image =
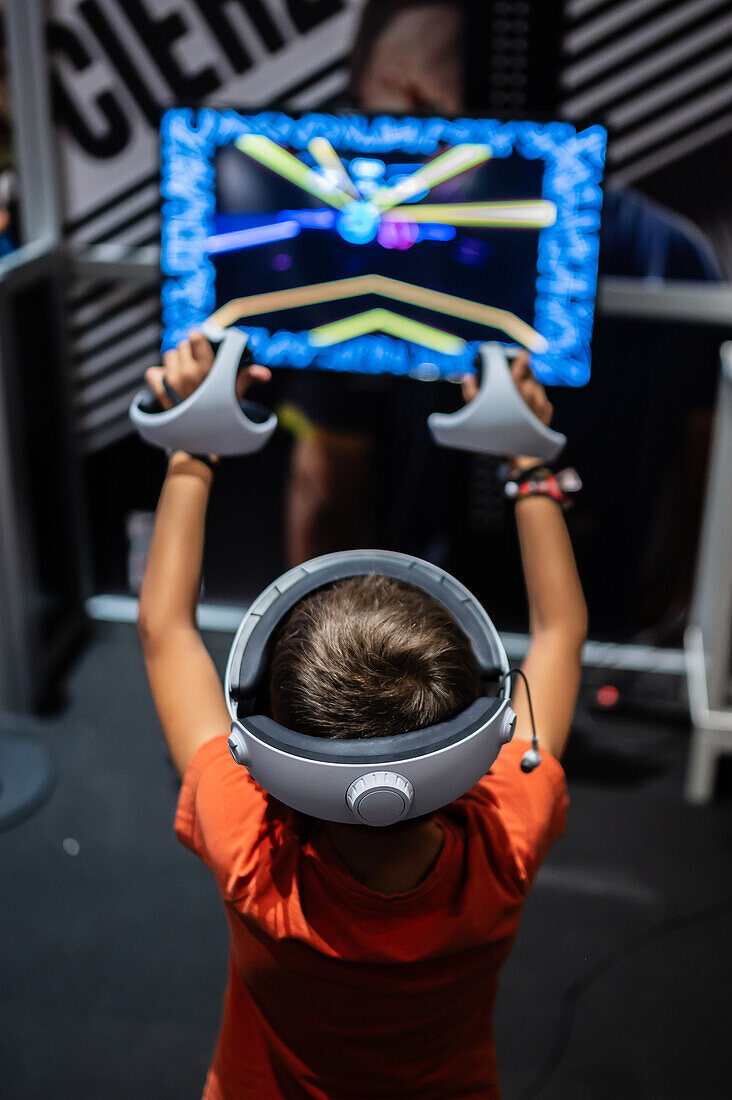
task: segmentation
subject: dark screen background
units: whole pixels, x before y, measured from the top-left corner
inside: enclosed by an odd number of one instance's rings
[[[457,227],[453,240],[420,240],[405,250],[383,247],[377,240],[357,245],[344,240],[336,229],[302,229],[297,237],[215,255],[217,307],[236,297],[367,274],[377,274],[506,309],[533,325],[538,230]],[[325,209],[323,202],[260,165],[233,146],[222,148],[216,162],[216,234],[242,227],[239,215],[262,215],[263,224],[282,210]],[[372,295],[248,318],[241,324],[300,331],[360,312],[376,304],[470,340],[500,338],[510,342],[510,337],[481,325],[400,302],[394,303]],[[542,161],[528,161],[513,153],[510,157],[493,159],[433,188],[424,202],[435,203],[472,202],[541,197]],[[387,164],[386,180],[402,165],[421,165],[426,159],[397,152],[378,157]],[[344,163],[361,154],[340,150]]]

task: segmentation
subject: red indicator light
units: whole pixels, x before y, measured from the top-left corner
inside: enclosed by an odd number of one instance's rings
[[[597,703],[603,707],[611,707],[615,705],[619,698],[619,691],[614,685],[605,685],[598,689],[596,696]]]

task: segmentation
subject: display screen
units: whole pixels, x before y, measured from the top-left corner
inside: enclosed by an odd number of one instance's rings
[[[577,133],[570,124],[403,118],[311,113],[296,118],[275,111],[252,115],[204,109],[168,111],[162,121],[163,265],[163,316],[166,348],[175,345],[194,325],[214,332],[236,324],[248,333],[256,360],[270,366],[459,379],[472,369],[479,344],[491,340],[529,349],[536,374],[546,383],[582,385],[588,380],[597,271],[605,133],[599,126]]]

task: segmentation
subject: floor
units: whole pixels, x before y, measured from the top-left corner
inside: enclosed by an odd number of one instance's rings
[[[54,719],[21,723],[20,728],[49,746],[58,780],[52,797],[36,815],[0,835],[0,1054],[4,1098],[195,1100],[200,1094],[217,1029],[225,976],[227,933],[215,889],[205,868],[175,842],[172,829],[177,784],[157,727],[133,628],[97,624],[95,638],[68,679],[66,709]],[[500,1070],[505,1100],[617,1100],[714,1100],[730,1095],[726,1048],[732,953],[732,795],[725,777],[717,801],[707,808],[689,808],[680,797],[689,729],[676,722],[581,713],[566,764],[572,801],[569,827],[538,876],[512,956],[504,971],[496,1018]],[[217,662],[225,661],[229,637],[213,634],[209,640]]]

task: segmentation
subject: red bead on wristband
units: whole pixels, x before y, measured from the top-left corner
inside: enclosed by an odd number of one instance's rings
[[[550,476],[541,480],[527,480],[520,483],[508,482],[505,487],[506,496],[510,499],[515,501],[531,495],[538,495],[549,496],[560,504],[564,502],[564,496],[554,475]]]
[[[504,495],[515,503],[522,498],[532,495],[540,495],[549,497],[564,507],[570,506],[566,494],[576,492],[581,488],[582,484],[577,472],[572,468],[568,468],[555,475],[548,471],[544,476],[536,476],[536,469],[529,471],[523,476],[507,481],[504,488]]]

